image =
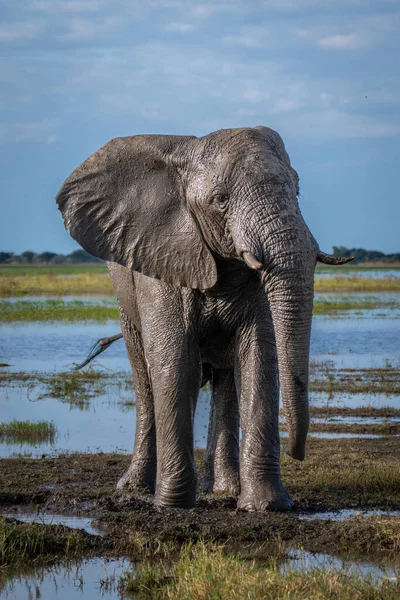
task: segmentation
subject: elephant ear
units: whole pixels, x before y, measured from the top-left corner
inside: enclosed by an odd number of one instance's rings
[[[132,136],[112,140],[91,156],[74,171],[64,183],[56,199],[66,227],[77,242],[91,254],[100,258],[123,265],[133,270],[178,286],[206,289],[216,284],[217,274],[215,262],[203,239],[200,230],[186,207],[184,191],[173,152],[194,138],[177,136]]]

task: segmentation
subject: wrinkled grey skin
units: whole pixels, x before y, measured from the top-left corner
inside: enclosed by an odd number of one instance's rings
[[[155,489],[155,501],[160,506],[191,507],[195,505],[196,475],[193,454],[193,419],[201,380],[211,378],[212,406],[207,453],[207,482],[209,491],[240,491],[237,507],[249,510],[288,510],[293,505],[280,479],[279,404],[279,382],[289,429],[288,454],[303,461],[309,420],[307,388],[314,271],[319,249],[301,215],[297,202],[298,180],[279,134],[265,127],[220,130],[201,138],[173,136],[137,136],[114,139],[79,166],[65,182],[56,199],[70,233],[89,253],[109,261],[109,269],[118,300],[121,325],[135,379],[137,399],[137,429],[132,463],[118,485],[133,490]],[[239,453],[239,415],[243,434]]]

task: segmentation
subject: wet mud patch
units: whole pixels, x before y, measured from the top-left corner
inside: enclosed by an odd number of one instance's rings
[[[313,552],[330,553],[345,557],[353,556],[377,560],[391,560],[400,554],[400,518],[384,515],[355,517],[343,522],[318,519],[298,519],[298,512],[308,513],[344,509],[365,509],[400,510],[400,451],[398,440],[394,438],[373,439],[309,440],[307,461],[298,464],[284,456],[282,460],[282,471],[284,483],[295,501],[295,513],[248,513],[236,510],[236,497],[201,494],[201,482],[204,476],[204,451],[196,451],[200,483],[196,509],[189,510],[159,509],[153,505],[151,497],[135,497],[115,491],[116,482],[130,462],[130,456],[114,454],[71,454],[48,459],[10,458],[0,460],[0,478],[3,483],[0,498],[0,512],[36,512],[90,517],[108,532],[104,539],[111,541],[110,552],[117,556],[126,555],[140,557],[177,551],[187,541],[210,540],[243,546],[262,545],[282,542]]]

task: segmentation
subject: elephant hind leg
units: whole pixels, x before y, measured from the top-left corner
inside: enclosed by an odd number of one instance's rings
[[[240,490],[239,479],[239,415],[238,402],[234,378],[234,369],[218,370],[213,368],[212,377],[212,391],[211,410],[208,433],[206,456],[206,466],[205,491],[209,493],[218,492],[238,495]]]
[[[134,377],[136,396],[136,430],[133,456],[130,466],[118,482],[117,486],[118,490],[123,488],[133,492],[147,492],[154,493],[155,489],[157,463],[156,454],[156,439],[153,394],[145,360],[141,335],[123,309],[119,307],[121,327]]]

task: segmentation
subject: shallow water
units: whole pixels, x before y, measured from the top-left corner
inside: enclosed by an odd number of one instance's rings
[[[102,324],[92,323],[39,323],[5,324],[0,325],[0,337],[2,341],[0,349],[0,361],[12,365],[12,370],[39,370],[43,371],[64,370],[82,361],[87,355],[91,347],[97,339],[119,333],[120,329],[118,321],[110,321]],[[313,318],[311,341],[311,357],[320,360],[333,360],[337,366],[346,367],[385,366],[388,361],[399,362],[400,319],[382,318],[359,318],[343,317],[339,319],[318,315]],[[111,370],[129,370],[129,365],[123,340],[118,340],[97,361]]]
[[[386,407],[400,409],[400,395],[375,394],[371,393],[365,394],[351,394],[344,392],[336,392],[332,393],[322,392],[310,392],[310,405],[318,407],[347,407],[353,409],[363,407],[379,408]]]
[[[386,269],[362,269],[358,270],[354,269],[338,269],[333,269],[329,272],[328,270],[319,271],[318,269],[315,274],[315,278],[322,278],[327,279],[335,277],[347,277],[351,278],[356,277],[379,279],[386,278],[400,278],[400,268]]]
[[[7,422],[13,419],[28,420],[53,420],[59,432],[54,444],[33,445],[0,442],[0,456],[8,456],[14,453],[26,453],[36,456],[70,451],[91,452],[132,452],[136,411],[135,406],[127,406],[122,403],[126,400],[135,401],[134,391],[110,389],[90,400],[83,410],[56,399],[48,398],[37,401],[41,388],[30,389],[26,383],[13,388],[4,386],[0,390],[0,407],[1,421]],[[53,372],[67,371],[84,359],[95,341],[99,338],[114,335],[120,331],[119,323],[115,320],[103,324],[83,323],[32,323],[0,325],[0,361],[11,365],[8,371],[40,371]],[[316,316],[313,321],[311,341],[311,358],[318,362],[329,360],[335,368],[358,367],[375,367],[399,364],[400,319],[382,318],[353,318],[348,316],[336,319],[324,316]],[[353,408],[361,406],[390,406],[400,409],[400,395],[328,393],[310,393],[311,403],[317,406],[348,406]],[[96,364],[114,372],[131,371],[123,339],[119,340],[97,359]],[[196,447],[205,447],[208,425],[210,396],[208,391],[201,390],[196,412],[194,438]],[[115,302],[114,298],[105,296],[89,297],[72,296],[64,297],[64,301],[81,300],[92,303]],[[350,434],[312,434],[316,437],[361,437]],[[386,294],[388,298],[400,298],[398,294]],[[375,437],[364,433],[363,437]],[[358,419],[354,422],[364,422]]]
[[[306,513],[299,513],[297,517],[301,520],[312,520],[316,519],[325,520],[344,521],[354,517],[396,517],[400,515],[400,511],[398,510],[389,511],[377,510],[366,510],[344,509],[334,512],[330,511],[328,512]]]
[[[53,421],[59,430],[53,443],[48,442],[35,444],[25,442],[17,443],[0,441],[0,458],[22,453],[34,457],[59,454],[66,452],[108,452],[131,453],[133,449],[136,414],[135,405],[124,406],[118,402],[124,399],[135,400],[135,394],[133,390],[124,393],[122,398],[114,392],[97,396],[80,408],[59,400],[50,398],[34,401],[35,393],[30,392],[24,387],[2,389],[1,410],[1,420],[7,422],[13,419],[22,420],[44,420]],[[194,428],[194,442],[196,447],[204,448],[206,444],[209,415],[209,392],[201,390],[196,409]]]
[[[91,518],[83,517],[69,516],[46,513],[37,514],[27,513],[1,513],[1,516],[10,518],[14,518],[19,521],[29,523],[36,523],[44,525],[64,525],[73,529],[84,529],[88,534],[103,536],[105,532],[101,529],[91,526]]]
[[[11,600],[32,600],[36,598],[43,600],[70,600],[74,599],[85,600],[90,600],[99,598],[112,600],[121,598],[117,588],[119,579],[127,569],[133,567],[128,559],[116,559],[92,558],[73,565],[56,565],[44,568],[35,568],[33,574],[17,576],[7,582],[2,590],[2,597]],[[109,585],[104,585],[107,580]]]
[[[396,579],[400,572],[399,568],[390,566],[382,567],[366,562],[358,562],[347,560],[321,553],[311,553],[296,549],[290,551],[288,561],[284,563],[280,569],[283,574],[292,571],[308,572],[314,569],[330,569],[341,572],[343,574],[352,575],[362,577],[369,577],[373,583],[377,583],[384,579]]]

